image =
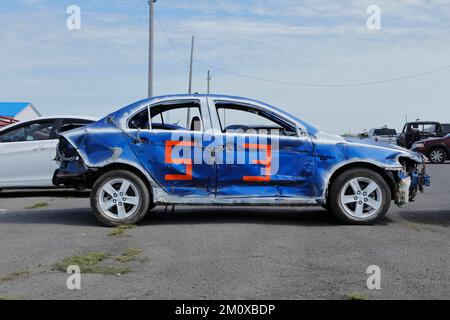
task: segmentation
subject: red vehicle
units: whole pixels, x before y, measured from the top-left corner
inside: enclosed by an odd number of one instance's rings
[[[425,155],[434,163],[442,163],[449,159],[450,159],[450,134],[447,134],[446,136],[438,138],[432,138],[415,142],[412,147],[413,151],[419,152]]]

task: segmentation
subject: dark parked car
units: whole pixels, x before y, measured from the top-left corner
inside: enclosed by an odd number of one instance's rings
[[[425,140],[421,140],[414,143],[412,147],[413,151],[419,152],[429,157],[430,161],[434,163],[442,163],[449,159],[450,159],[450,134],[448,134],[444,137],[438,138],[432,138]]]
[[[437,137],[443,137],[449,133],[450,133],[450,124],[442,124],[438,122],[430,121],[422,121],[418,122],[414,122],[406,123],[401,134],[397,137],[397,145],[410,149],[415,142],[421,140]]]

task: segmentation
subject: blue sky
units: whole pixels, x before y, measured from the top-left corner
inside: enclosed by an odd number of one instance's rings
[[[196,36],[194,91],[206,91],[206,63],[227,70],[264,78],[293,83],[337,84],[375,81],[400,77],[450,65],[450,0],[348,0],[342,1],[312,0],[224,1],[202,0],[193,1],[159,0],[155,5],[157,17],[177,49],[170,44],[159,25],[155,22],[155,95],[187,92],[189,46],[192,33]],[[148,8],[145,0],[0,0],[0,19],[2,26],[0,33],[0,101],[32,101],[43,114],[82,114],[100,116],[146,96]],[[266,82],[237,76],[212,67],[212,92],[245,96],[265,101],[284,109],[324,130],[337,133],[356,131],[386,124],[401,130],[405,117],[438,120],[450,122],[450,69],[413,79],[373,86],[334,88],[308,87]],[[70,31],[66,27],[66,8],[73,3],[81,8],[82,28]],[[366,28],[367,6],[377,4],[382,12],[382,29],[374,31]]]

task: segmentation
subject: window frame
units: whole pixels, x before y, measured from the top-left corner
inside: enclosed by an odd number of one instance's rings
[[[275,123],[279,125],[270,115],[275,114],[274,118],[275,117],[289,125],[294,129],[295,135],[283,135],[279,137],[287,138],[285,137],[297,138],[301,137],[299,130],[303,132],[307,135],[306,129],[299,128],[299,126],[293,121],[280,114],[271,112],[271,110],[268,111],[267,109],[251,103],[229,100],[214,99],[213,102],[214,103],[213,108],[215,109],[215,113],[217,118],[218,127],[219,131],[223,134],[228,134],[222,127],[222,122],[219,113],[219,109],[227,109],[225,108],[219,108],[220,104],[224,104],[240,106],[244,108],[248,108],[256,110],[262,112],[266,115],[268,115],[268,117],[258,114],[258,115]],[[232,110],[238,110],[244,112],[249,112],[249,111],[236,108]],[[243,133],[249,135],[251,133]],[[285,129],[283,125],[283,129]]]
[[[2,141],[0,140],[0,143],[24,143],[29,142],[48,141],[57,140],[58,138],[56,133],[57,127],[57,119],[40,119],[38,120],[30,121],[22,123],[19,124],[12,127],[8,128],[0,133],[0,139],[3,135],[22,128],[36,124],[45,123],[52,123],[52,128],[48,139],[26,141]]]
[[[157,132],[180,132],[201,133],[205,133],[207,129],[205,123],[205,117],[203,111],[203,105],[200,99],[173,99],[169,100],[164,100],[155,102],[144,107],[139,109],[126,119],[126,126],[127,130],[135,130]],[[187,128],[180,130],[173,130],[155,129],[152,127],[151,114],[151,108],[163,105],[174,105],[185,104],[192,103],[196,103],[199,111],[201,119],[201,127],[202,127],[201,131],[192,131]],[[147,109],[149,121],[149,129],[140,129],[130,128],[129,124],[132,118],[143,111],[145,108]],[[178,108],[172,108],[175,109],[182,109],[183,107]]]

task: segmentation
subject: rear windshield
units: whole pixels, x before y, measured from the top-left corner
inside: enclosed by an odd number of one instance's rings
[[[442,124],[442,129],[444,133],[450,133],[450,124]]]
[[[374,131],[374,135],[377,136],[393,136],[397,135],[397,133],[395,129],[390,129],[385,128],[381,129],[375,129]]]

